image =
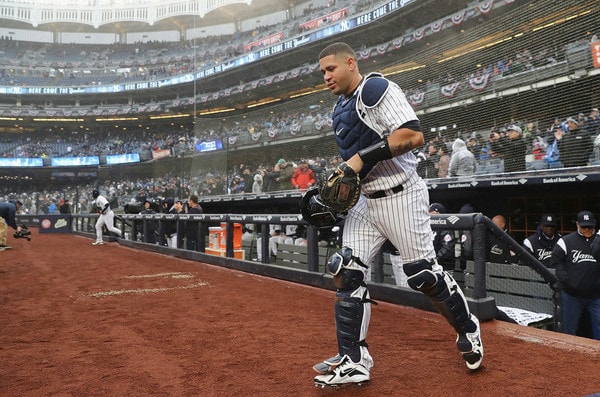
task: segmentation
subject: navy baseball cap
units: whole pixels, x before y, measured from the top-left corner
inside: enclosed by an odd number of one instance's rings
[[[551,214],[543,214],[540,220],[540,225],[545,226],[557,226],[557,224],[555,216]]]
[[[429,208],[429,212],[433,212],[444,213],[446,209],[445,208],[442,204],[438,203],[432,203]]]
[[[593,213],[589,211],[582,211],[577,214],[577,222],[579,226],[586,227],[595,227],[596,225],[596,221]]]

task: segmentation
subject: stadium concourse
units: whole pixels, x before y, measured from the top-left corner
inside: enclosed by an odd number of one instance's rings
[[[330,328],[332,306],[322,304],[332,298],[333,292],[212,265],[131,249],[114,242],[93,248],[88,238],[67,234],[40,234],[34,229],[32,241],[13,240],[13,249],[0,253],[1,344],[0,395],[8,397],[55,395],[116,396],[133,395],[156,396],[321,396],[508,396],[591,396],[600,394],[600,352],[597,341],[496,321],[482,323],[487,355],[482,370],[472,374],[448,344],[448,334],[452,331],[438,314],[381,302],[374,308],[370,335],[375,363],[370,384],[331,390],[313,387],[313,360],[336,347]]]

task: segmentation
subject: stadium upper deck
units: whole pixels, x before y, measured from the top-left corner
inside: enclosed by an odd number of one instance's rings
[[[320,47],[330,41],[343,39],[354,44],[365,71],[381,70],[404,88],[427,130],[452,138],[490,131],[518,121],[522,126],[532,121],[544,133],[556,116],[562,120],[598,106],[598,98],[590,88],[597,84],[598,69],[594,63],[592,39],[599,15],[598,4],[592,1],[566,1],[559,3],[543,0],[533,2],[501,0],[464,4],[457,2],[451,3],[452,13],[435,1],[412,2],[404,9],[385,12],[378,6],[385,5],[389,11],[395,2],[349,3],[352,11],[347,17],[356,27],[322,38],[308,36],[307,42],[288,51],[277,52],[267,44],[259,51],[265,59],[213,73],[184,74],[175,70],[174,76],[184,76],[184,82],[171,82],[158,75],[133,76],[132,82],[114,81],[105,86],[122,90],[102,91],[103,85],[76,85],[74,77],[53,78],[54,86],[34,86],[13,81],[12,86],[19,91],[0,90],[0,116],[5,127],[17,130],[74,129],[71,119],[90,132],[109,129],[98,120],[104,119],[118,122],[119,129],[143,126],[160,130],[166,128],[156,116],[167,116],[171,126],[174,120],[186,130],[193,129],[198,137],[206,135],[205,125],[217,124],[210,119],[227,119],[221,128],[228,140],[234,124],[249,119],[262,126],[274,113],[285,113],[303,106],[327,106],[314,56]],[[144,67],[165,61],[163,57],[155,53],[143,59]],[[249,147],[271,142],[270,135],[264,134],[259,142],[247,140]],[[249,108],[265,99],[278,101],[262,108]],[[344,22],[337,22],[315,27],[318,32]],[[210,116],[204,113],[228,108],[232,111]],[[151,54],[156,43],[148,43],[147,53]],[[343,9],[346,3],[336,3],[335,10]],[[78,70],[73,66],[65,65],[65,70]],[[119,43],[118,48],[134,48]],[[198,66],[188,58],[188,66]],[[386,32],[385,36],[377,37],[379,32]]]

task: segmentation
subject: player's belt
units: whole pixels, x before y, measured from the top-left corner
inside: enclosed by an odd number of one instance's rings
[[[375,192],[370,194],[365,194],[365,197],[369,199],[377,199],[381,198],[398,193],[399,192],[403,191],[404,188],[402,184],[400,184],[390,189],[378,191]]]

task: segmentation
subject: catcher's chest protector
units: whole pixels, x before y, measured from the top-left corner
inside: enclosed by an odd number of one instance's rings
[[[339,149],[340,155],[345,162],[360,150],[370,146],[382,140],[378,134],[362,122],[356,110],[357,95],[358,91],[362,89],[362,84],[351,97],[347,98],[343,96],[339,97],[333,112],[332,118],[336,141]],[[359,175],[363,178],[373,166],[365,165]]]

